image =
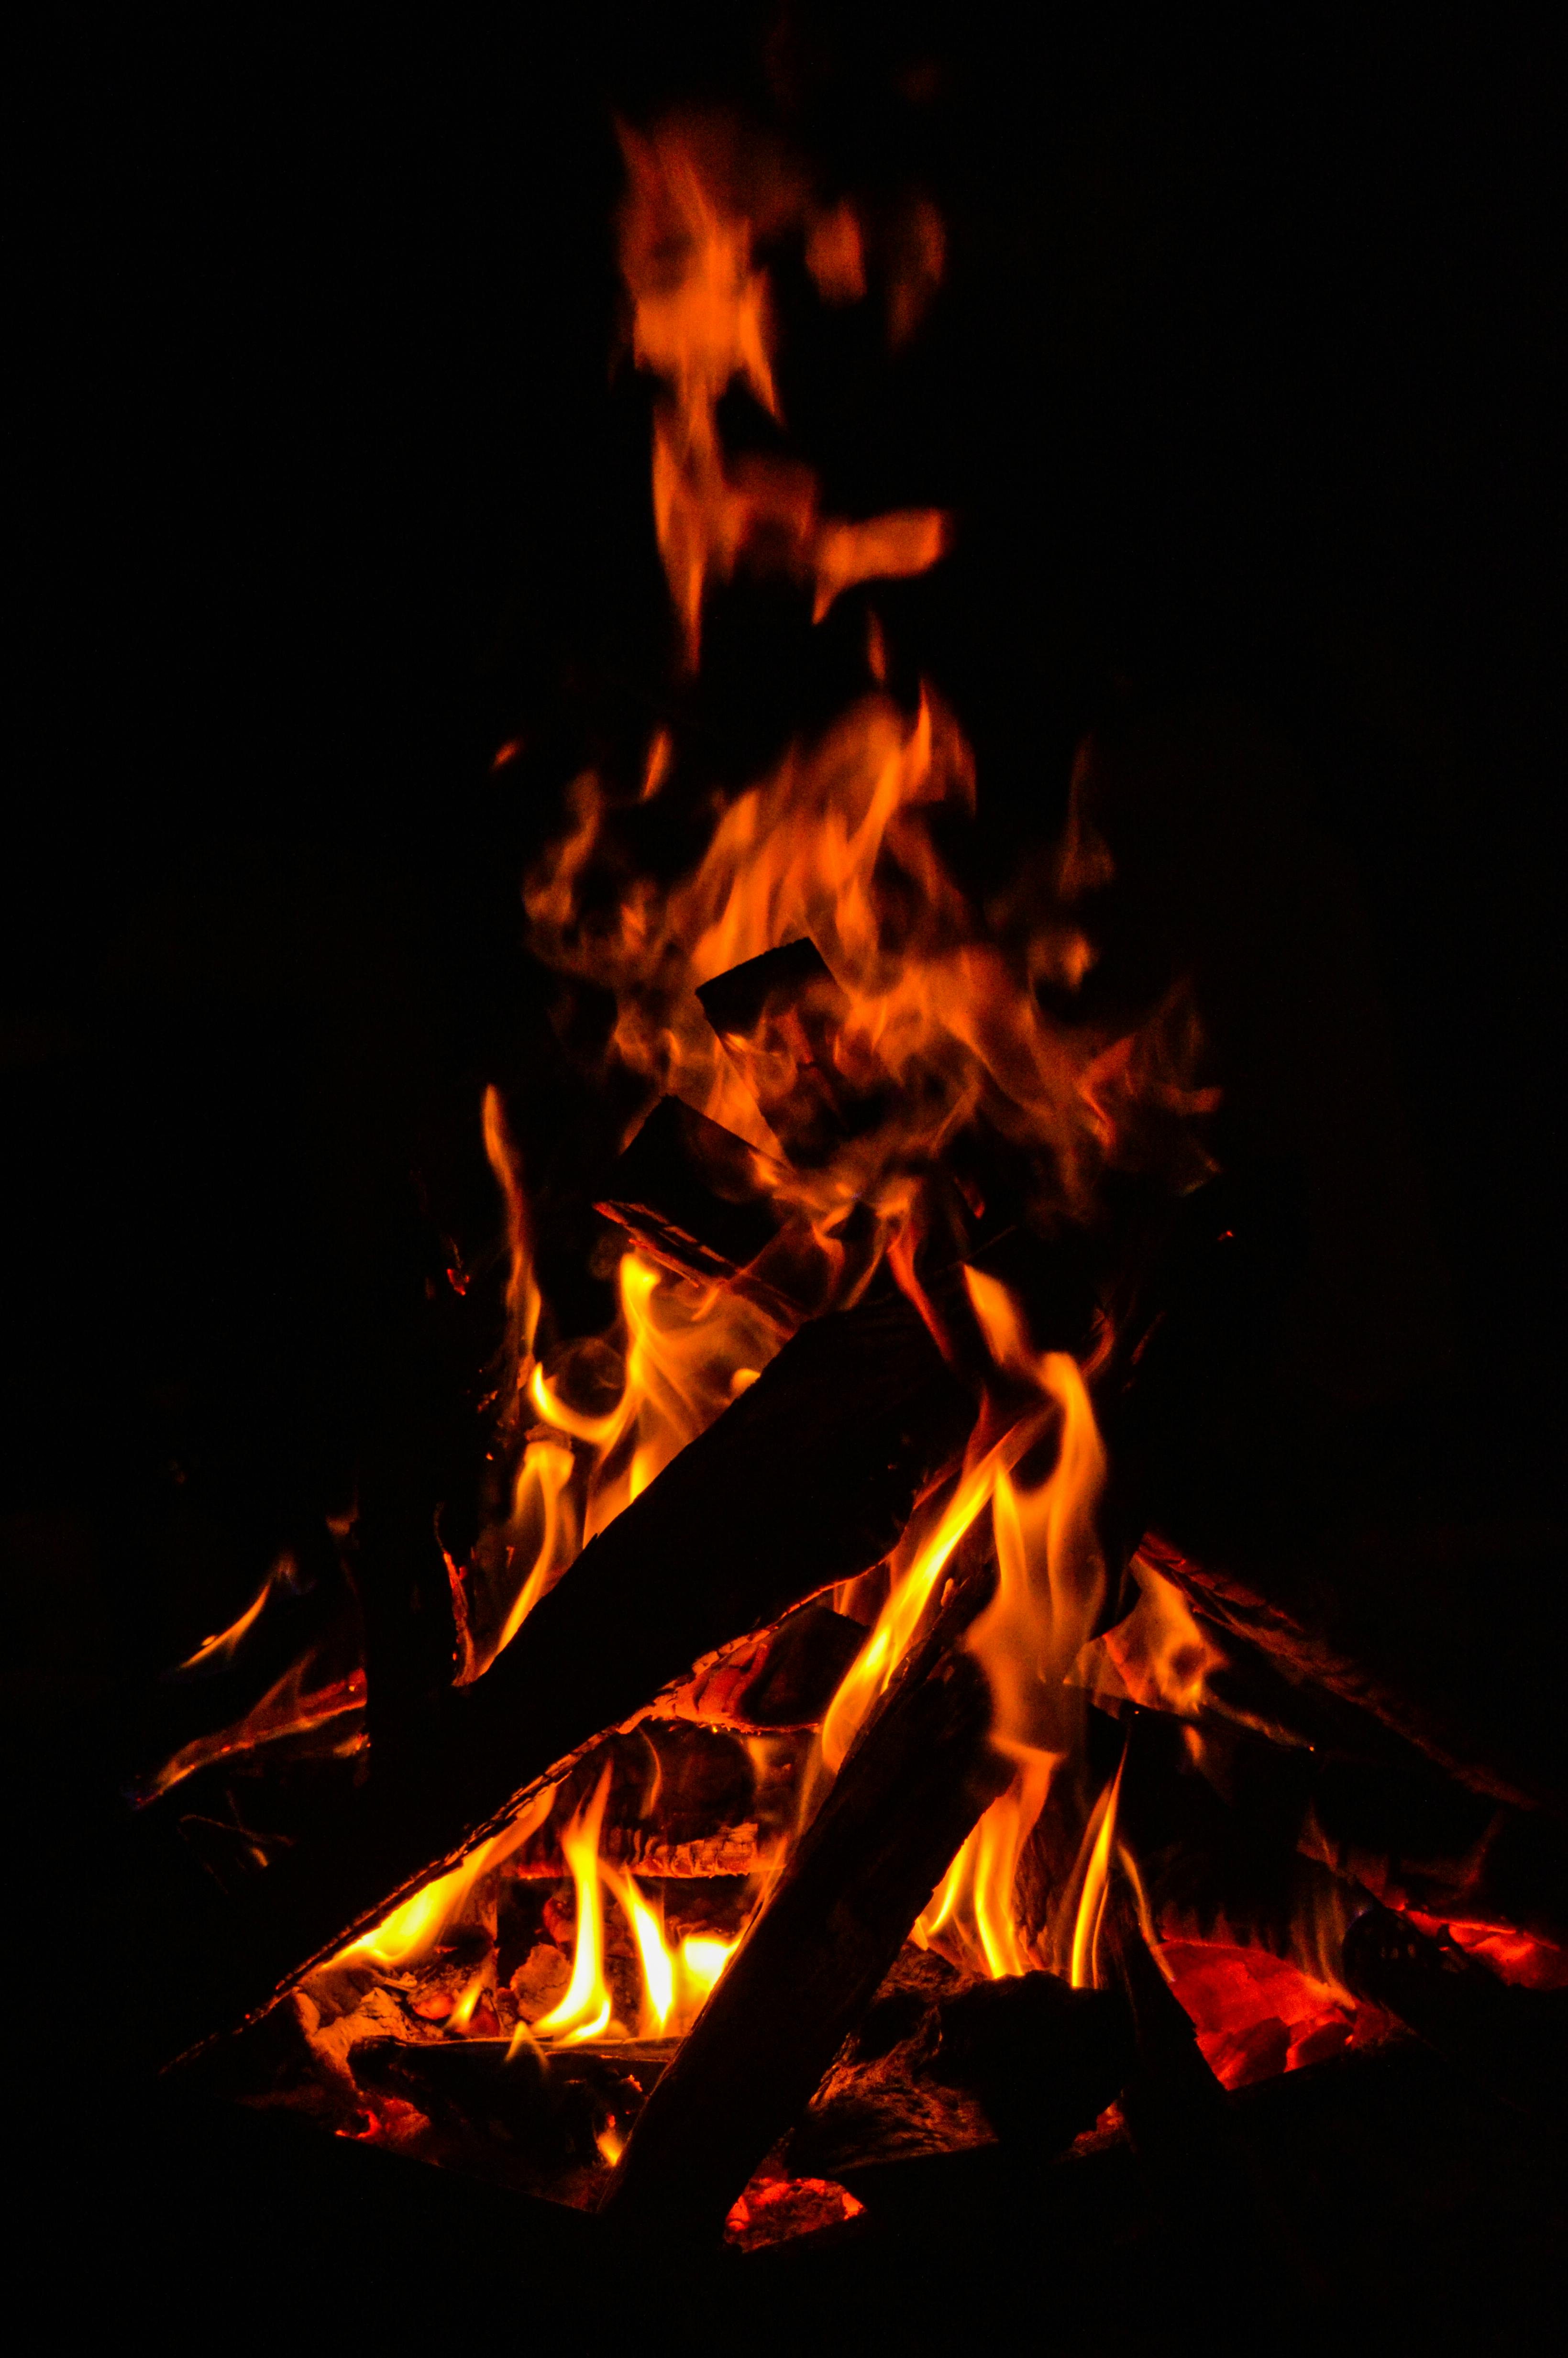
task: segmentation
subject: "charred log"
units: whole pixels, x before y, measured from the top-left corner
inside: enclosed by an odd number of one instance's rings
[[[940,2042],[932,2067],[935,2077],[975,2093],[999,2138],[1043,2155],[1061,2149],[1093,2124],[1123,2087],[1132,2062],[1132,2024],[1126,2000],[1119,1992],[1071,1988],[1054,1974],[1041,1972],[981,1983],[939,2004]]]
[[[916,1917],[974,1823],[1007,1779],[1007,1767],[989,1747],[990,1693],[976,1661],[954,1643],[950,1612],[911,1658],[882,1710],[863,1732],[775,1888],[640,2120],[618,2170],[607,2213],[630,2233],[718,2240],[728,2211],[768,2151],[803,2109],[844,2039],[872,1999]]]

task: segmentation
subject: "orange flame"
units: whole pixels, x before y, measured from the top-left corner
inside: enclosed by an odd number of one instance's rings
[[[621,129],[629,185],[622,220],[621,263],[633,308],[633,354],[665,387],[654,426],[653,494],[657,537],[691,665],[697,662],[706,586],[731,576],[741,559],[795,573],[814,584],[814,620],[820,620],[842,590],[867,579],[923,573],[946,546],[946,519],[935,511],[907,511],[855,523],[821,516],[816,479],[800,462],[754,456],[731,460],[723,450],[718,419],[719,400],[738,382],[773,419],[783,422],[773,367],[775,338],[770,281],[755,257],[758,237],[794,222],[808,222],[808,264],[825,300],[854,300],[864,288],[864,265],[859,224],[851,209],[816,210],[801,180],[775,157],[742,152],[731,128],[687,117],[648,134]],[[929,285],[940,277],[940,223],[928,204],[920,247]]]
[[[233,1659],[246,1635],[256,1623],[275,1589],[292,1587],[297,1575],[293,1556],[284,1553],[272,1564],[254,1599],[224,1630],[207,1637],[192,1655],[166,1675],[174,1678],[226,1668]]]

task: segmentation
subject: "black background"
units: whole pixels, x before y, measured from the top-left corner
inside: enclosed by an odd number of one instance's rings
[[[5,1382],[2,1483],[23,1637],[47,1665],[164,1660],[247,1590],[289,1512],[346,1503],[422,1249],[409,1171],[442,1166],[476,1233],[486,1220],[474,1110],[483,1079],[546,1058],[518,954],[517,875],[578,765],[628,763],[668,699],[668,640],[646,509],[646,395],[617,371],[612,112],[716,94],[787,125],[833,181],[934,193],[950,225],[949,282],[916,346],[898,363],[784,362],[792,419],[845,505],[940,500],[960,515],[960,554],[898,611],[979,750],[982,805],[1038,833],[1057,820],[1073,741],[1113,701],[1238,696],[1307,759],[1322,817],[1358,877],[1457,1312],[1466,1380],[1556,1412],[1563,1299],[1558,790],[1564,741],[1558,634],[1549,161],[1559,109],[1543,33],[1496,11],[1160,13],[906,8],[773,16],[736,6],[655,12],[602,5],[479,20],[444,10],[58,15],[25,82],[17,545],[4,903]],[[178,1570],[124,1540],[166,1481],[199,1479],[219,1537]],[[740,650],[704,758],[736,783],[776,719]]]

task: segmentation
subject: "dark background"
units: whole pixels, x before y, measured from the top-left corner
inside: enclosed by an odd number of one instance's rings
[[[654,13],[602,5],[513,10],[500,29],[438,10],[326,11],[313,27],[232,12],[58,17],[26,83],[15,624],[3,923],[5,1385],[0,1473],[19,1702],[49,1710],[180,1652],[242,1602],[292,1519],[342,1508],[380,1429],[442,1223],[481,1249],[489,1212],[475,1110],[486,1077],[535,1074],[542,1132],[573,1107],[518,952],[517,876],[578,766],[624,770],[670,700],[667,632],[646,510],[646,395],[617,371],[611,113],[712,93],[785,125],[838,185],[934,194],[950,225],[949,282],[918,340],[895,363],[863,346],[785,350],[785,407],[846,508],[935,500],[959,514],[958,556],[889,607],[904,644],[957,705],[1003,844],[1055,825],[1074,741],[1108,709],[1238,699],[1305,760],[1321,821],[1358,882],[1454,1309],[1463,1376],[1554,1429],[1562,1398],[1562,964],[1556,814],[1563,755],[1548,157],[1561,115],[1543,32],[1477,7],[1394,27],[1377,11],[1255,11],[1242,26],[1185,12],[873,9],[790,16],[733,6]],[[741,617],[714,655],[730,681],[698,715],[699,768],[739,784],[787,722],[795,674],[761,675]]]

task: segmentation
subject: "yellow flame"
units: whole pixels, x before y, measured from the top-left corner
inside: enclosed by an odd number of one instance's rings
[[[1084,1836],[1087,1854],[1073,1925],[1068,1977],[1073,1988],[1097,1985],[1098,1942],[1108,1894],[1109,1866],[1113,1855],[1118,1800],[1126,1754],[1097,1804]]]
[[[627,1917],[638,1952],[643,1988],[643,2024],[644,2035],[663,2033],[676,2007],[676,1965],[665,1942],[660,1916],[647,1904],[631,1875],[602,1866],[603,1878]]]
[[[969,1834],[911,1933],[918,1945],[937,1950],[961,1969],[981,1972],[995,1979],[1033,1970],[1039,1961],[1017,1918],[1014,1891],[1020,1855],[1044,1804],[1054,1762],[1048,1755],[1035,1755],[1023,1759],[1011,1787],[987,1810]]]
[[[711,1991],[740,1945],[739,1942],[726,1942],[713,1937],[689,1936],[681,1942],[681,1963],[690,1980],[704,1997]]]
[[[542,1304],[534,1273],[525,1204],[517,1158],[506,1133],[499,1093],[492,1085],[485,1089],[482,1100],[482,1131],[486,1153],[503,1195],[506,1212],[510,1259],[510,1271],[507,1298],[513,1335],[525,1353],[533,1350]]]
[[[610,2024],[612,2003],[603,1977],[603,1929],[599,1856],[600,1835],[612,1770],[607,1762],[590,1800],[575,1812],[561,1836],[561,1847],[575,1887],[577,1916],[573,1963],[568,1988],[558,2004],[533,2026],[537,2037],[554,2036],[579,2041],[600,2037]]]
[[[388,1969],[412,1964],[429,1952],[462,1907],[481,1877],[500,1864],[544,1822],[554,1803],[554,1788],[546,1788],[535,1795],[506,1827],[471,1850],[455,1868],[431,1880],[389,1913],[384,1920],[341,1951],[339,1962],[360,1957]]]

